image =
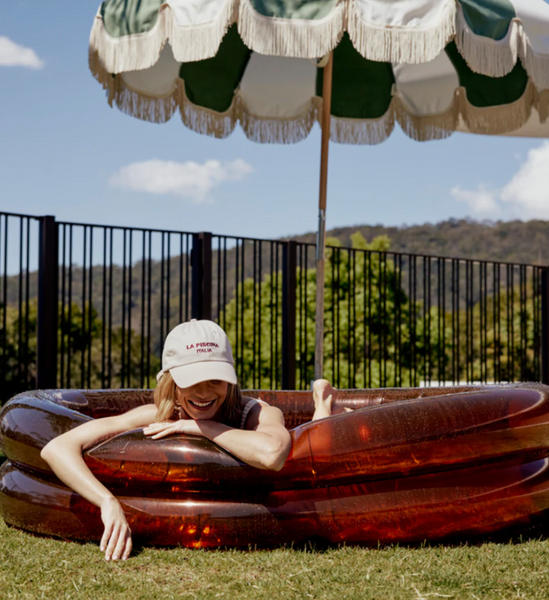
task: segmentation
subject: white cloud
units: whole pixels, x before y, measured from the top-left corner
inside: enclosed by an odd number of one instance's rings
[[[545,142],[541,147],[530,150],[526,161],[519,170],[501,192],[501,200],[525,213],[528,217],[549,219],[549,143]]]
[[[517,172],[503,188],[495,190],[486,189],[484,185],[479,187],[478,191],[462,190],[459,186],[452,189],[451,193],[456,200],[467,203],[475,216],[496,218],[549,219],[549,142],[545,142],[540,147],[532,149],[528,153],[527,157]]]
[[[484,185],[480,185],[478,191],[462,190],[460,186],[457,186],[451,189],[451,194],[459,201],[467,203],[475,214],[488,216],[491,215],[498,210],[498,206],[496,200],[497,191],[486,189]]]
[[[33,49],[19,45],[8,38],[4,36],[0,36],[0,66],[14,66],[25,67],[33,69],[42,69],[45,64],[39,57]]]
[[[191,162],[180,163],[171,161],[153,160],[134,163],[123,167],[110,177],[109,184],[123,189],[146,192],[154,194],[170,194],[182,197],[189,197],[198,203],[206,201],[212,188],[226,181],[238,181],[250,174],[253,170],[250,164],[241,159],[223,163],[217,160],[210,160],[202,164]]]

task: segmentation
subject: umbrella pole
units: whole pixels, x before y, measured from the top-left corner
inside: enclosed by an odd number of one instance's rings
[[[333,52],[330,52],[323,74],[323,105],[321,125],[322,129],[320,177],[318,226],[316,252],[316,302],[315,325],[315,363],[314,376],[315,380],[323,378],[324,334],[324,292],[325,270],[325,230],[327,194],[328,156],[330,131],[333,63]]]

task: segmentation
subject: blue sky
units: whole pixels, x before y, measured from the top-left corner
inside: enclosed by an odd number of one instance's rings
[[[290,146],[261,145],[251,142],[238,130],[225,141],[198,135],[184,128],[177,114],[167,125],[146,124],[109,107],[101,88],[89,73],[87,62],[88,37],[99,1],[93,0],[16,0],[0,4],[0,210],[29,214],[54,214],[59,220],[150,227],[271,238],[302,234],[316,229],[319,164],[320,131],[317,126],[306,141]],[[409,139],[397,129],[388,141],[378,146],[330,145],[330,159],[327,228],[365,224],[404,225],[468,217],[480,219],[549,218],[549,187],[545,175],[549,166],[549,146],[540,140],[454,135],[443,141],[419,143]],[[186,163],[194,162],[194,185],[186,195],[126,189],[123,181],[133,164],[151,161],[171,161],[185,175]]]

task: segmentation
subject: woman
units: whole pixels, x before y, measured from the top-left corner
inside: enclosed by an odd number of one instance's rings
[[[162,371],[157,375],[158,384],[154,393],[154,404],[142,406],[121,415],[90,421],[50,441],[41,451],[41,455],[60,479],[76,492],[100,508],[105,529],[100,544],[106,560],[128,559],[132,548],[131,532],[120,503],[108,489],[96,479],[83,460],[82,451],[100,442],[131,429],[140,428],[153,440],[173,434],[188,434],[204,436],[249,465],[262,469],[281,470],[291,448],[290,434],[285,427],[282,411],[261,401],[242,396],[237,381],[230,343],[224,331],[215,322],[194,320],[178,325],[166,338],[162,358]]]

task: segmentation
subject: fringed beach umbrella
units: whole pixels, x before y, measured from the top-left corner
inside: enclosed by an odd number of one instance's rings
[[[90,37],[90,67],[94,75],[107,91],[109,102],[128,114],[147,121],[166,122],[178,111],[185,125],[195,131],[224,139],[240,124],[246,136],[255,142],[292,143],[305,139],[316,121],[322,127],[321,170],[317,248],[317,277],[315,379],[323,375],[324,252],[328,143],[375,144],[386,140],[397,122],[407,135],[421,141],[445,138],[455,131],[480,134],[549,137],[549,5],[546,0],[166,0],[105,0],[99,8]]]

